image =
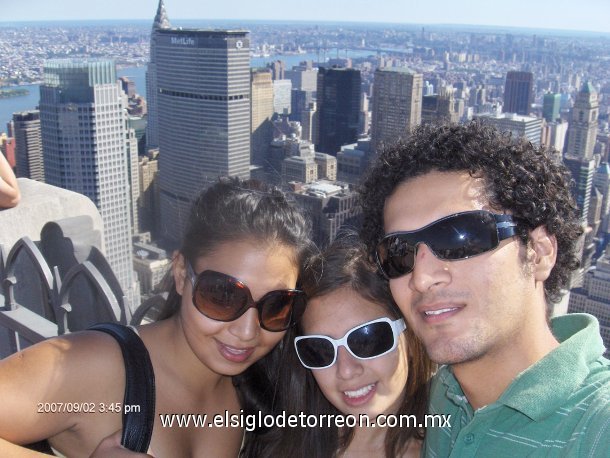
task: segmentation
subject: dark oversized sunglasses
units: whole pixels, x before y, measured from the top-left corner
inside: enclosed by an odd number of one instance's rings
[[[444,217],[429,224],[418,230],[391,233],[386,235],[376,247],[376,258],[378,266],[385,277],[389,279],[394,279],[407,274],[413,271],[417,252],[417,246],[421,243],[427,245],[437,258],[444,260],[461,260],[476,256],[494,249],[498,247],[500,241],[517,235],[515,223],[511,215],[503,214],[496,214],[482,210],[457,213]]]
[[[336,363],[338,348],[344,346],[352,356],[363,360],[377,358],[394,350],[398,343],[398,336],[407,328],[403,319],[391,320],[390,318],[384,317],[361,324],[351,329],[341,339],[334,339],[328,336],[320,335],[311,335],[296,337],[294,343],[298,357],[302,365],[309,369],[323,369],[329,367]]]
[[[229,275],[207,269],[196,276],[189,262],[187,261],[187,268],[193,286],[192,301],[197,310],[207,317],[218,321],[229,322],[237,319],[245,313],[249,308],[254,307],[258,311],[260,326],[267,331],[277,332],[285,330],[297,322],[303,314],[306,304],[305,294],[301,290],[293,289],[277,290],[266,293],[259,301],[255,302],[248,287],[241,281]]]

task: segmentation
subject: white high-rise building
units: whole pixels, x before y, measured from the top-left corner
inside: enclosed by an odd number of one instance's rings
[[[40,88],[40,115],[42,140],[44,155],[45,181],[49,184],[80,193],[90,198],[99,209],[104,225],[104,253],[126,296],[131,307],[139,305],[139,287],[133,273],[131,241],[131,201],[129,181],[131,161],[126,151],[126,123],[123,93],[117,79],[113,60],[86,60],[66,59],[47,61],[44,66],[44,81]]]
[[[277,79],[273,81],[273,104],[274,112],[283,115],[287,115],[291,113],[291,98],[292,84],[291,80],[285,79],[277,80]]]

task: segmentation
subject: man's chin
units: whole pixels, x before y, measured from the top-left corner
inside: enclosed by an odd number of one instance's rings
[[[470,362],[480,358],[485,353],[481,349],[476,347],[473,342],[466,339],[454,339],[449,342],[438,342],[427,344],[425,343],[426,350],[430,359],[437,364],[442,365],[453,365]]]

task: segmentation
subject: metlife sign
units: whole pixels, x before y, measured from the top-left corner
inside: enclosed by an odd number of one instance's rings
[[[171,39],[171,43],[172,45],[183,46],[193,47],[196,45],[196,41],[193,37],[185,36],[177,37],[172,35]]]

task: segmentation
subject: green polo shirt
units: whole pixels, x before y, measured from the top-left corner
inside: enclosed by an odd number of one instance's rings
[[[432,380],[429,413],[451,415],[449,427],[429,427],[426,432],[424,456],[429,457],[564,457],[610,457],[610,362],[603,357],[604,347],[596,317],[586,314],[571,314],[554,318],[551,322],[552,331],[561,344],[539,361],[517,376],[497,401],[474,412],[449,366],[442,366]]]

